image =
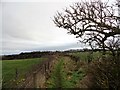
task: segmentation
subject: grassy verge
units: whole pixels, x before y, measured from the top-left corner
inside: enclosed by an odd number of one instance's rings
[[[32,59],[27,59],[13,60],[6,60],[2,61],[2,76],[3,80],[2,81],[3,87],[11,87],[11,85],[9,84],[11,84],[15,81],[16,75],[17,73],[17,79],[23,78],[26,72],[30,70],[32,67],[34,65],[39,63],[43,60],[45,59],[42,58],[36,58]]]
[[[75,71],[76,65],[74,65],[74,62],[68,58],[64,57],[60,57],[62,58],[59,58],[59,61],[55,66],[50,78],[47,82],[48,84],[48,88],[75,88],[78,82],[83,78],[85,74],[81,68],[80,67],[77,71],[76,69]]]
[[[47,81],[48,85],[48,88],[59,88],[63,87],[64,83],[63,84],[64,80],[64,75],[62,67],[63,69],[63,59],[62,59],[59,61],[58,62],[55,66],[53,71],[51,75],[51,78]]]

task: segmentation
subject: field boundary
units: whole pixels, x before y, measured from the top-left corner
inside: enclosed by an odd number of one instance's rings
[[[26,73],[24,82],[22,82],[22,84],[15,87],[20,88],[44,88],[45,86],[46,79],[49,77],[49,73],[50,73],[55,62],[55,56],[53,55],[46,55],[48,56],[44,56],[48,58],[48,60],[43,61],[39,64],[35,66],[32,70],[27,73]]]

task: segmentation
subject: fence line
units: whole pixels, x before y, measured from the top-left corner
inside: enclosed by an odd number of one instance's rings
[[[55,58],[52,56],[48,56],[48,60],[46,60],[42,62],[38,65],[32,70],[25,75],[25,79],[22,83],[18,85],[16,83],[15,87],[18,88],[45,88],[45,84],[47,77],[48,79],[49,73],[50,73],[55,62]],[[18,69],[15,69],[15,75],[16,73],[15,78],[16,82],[17,81],[19,77],[18,78],[19,73]]]

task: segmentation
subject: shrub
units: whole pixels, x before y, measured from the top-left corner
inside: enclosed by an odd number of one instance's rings
[[[99,88],[113,88],[117,89],[120,88],[120,69],[119,60],[114,60],[114,59],[110,57],[106,57],[106,58],[103,59],[105,60],[98,61],[94,61],[89,65],[88,72],[86,73],[91,73],[93,77],[93,78],[92,82],[94,83],[92,87]]]

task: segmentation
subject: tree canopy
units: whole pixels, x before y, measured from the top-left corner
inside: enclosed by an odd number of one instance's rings
[[[99,0],[97,1],[83,2],[79,2],[75,3],[69,7],[65,9],[64,8],[64,12],[57,12],[57,14],[55,15],[53,20],[57,27],[66,29],[67,31],[68,29],[68,33],[76,35],[76,38],[81,38],[80,41],[82,42],[90,45],[92,49],[96,48],[100,48],[104,50],[107,49],[113,52],[115,49],[119,49],[120,47],[120,25],[118,24],[120,21],[120,16],[116,13],[115,6],[113,5],[109,5],[108,2],[103,3],[103,2]]]

